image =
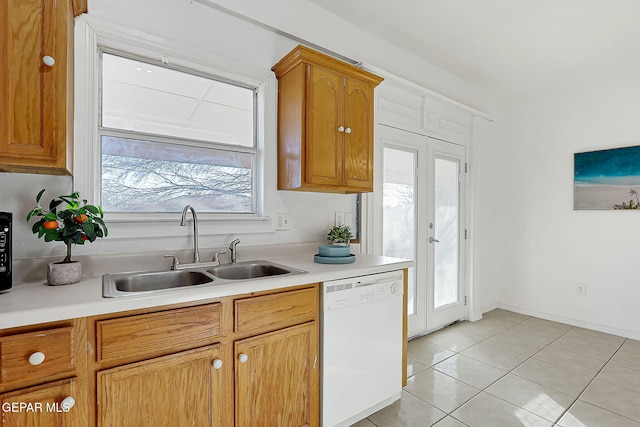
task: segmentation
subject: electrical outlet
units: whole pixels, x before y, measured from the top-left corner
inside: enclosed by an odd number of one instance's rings
[[[289,213],[277,213],[276,216],[276,231],[289,231],[290,229],[290,222]]]
[[[340,211],[336,211],[335,214],[335,225],[338,226],[345,225],[345,223],[344,212]]]
[[[578,283],[576,286],[576,295],[579,296],[586,296],[586,283]]]

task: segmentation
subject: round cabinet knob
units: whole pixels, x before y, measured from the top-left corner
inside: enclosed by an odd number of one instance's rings
[[[64,412],[68,412],[75,404],[75,399],[71,396],[66,396],[61,402],[61,408]]]
[[[248,359],[248,355],[247,355],[243,353],[239,355],[239,361],[242,363],[246,363]]]
[[[34,366],[40,365],[40,364],[44,362],[45,358],[45,357],[44,353],[40,352],[35,352],[29,356],[29,363]]]
[[[218,359],[215,359],[213,363],[213,367],[216,369],[220,369],[223,365],[223,364],[222,360]]]
[[[350,134],[352,132],[351,128],[347,127],[345,130],[345,133]]]
[[[338,132],[342,132],[341,133],[345,131],[345,130],[344,126],[339,126],[338,128]]]
[[[55,59],[52,57],[47,55],[42,58],[43,63],[48,66],[51,67],[55,64]]]
[[[397,294],[399,290],[398,284],[395,282],[391,284],[390,289],[391,294]]]

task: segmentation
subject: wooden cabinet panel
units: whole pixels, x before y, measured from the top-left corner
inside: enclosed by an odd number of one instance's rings
[[[242,427],[267,426],[318,426],[318,389],[317,331],[315,323],[309,323],[235,342],[236,366],[236,426]],[[239,359],[239,355],[246,355],[247,359],[243,364]]]
[[[345,115],[344,122],[349,132],[345,132],[344,149],[344,181],[347,186],[359,188],[364,192],[373,192],[373,102],[372,98],[373,92],[370,87],[357,80],[347,78],[345,86]]]
[[[72,81],[71,65],[72,51],[68,48],[72,44],[73,14],[70,0],[51,1],[31,0],[3,1],[0,6],[0,62],[3,76],[0,82],[0,138],[0,170],[8,171],[68,174],[66,166],[67,142],[70,138],[72,127],[70,110]],[[55,64],[49,67],[42,62],[45,55],[54,58]]]
[[[148,358],[214,343],[215,339],[220,336],[221,304],[217,303],[185,308],[176,309],[106,320],[101,320],[96,323],[97,345],[97,362],[104,362],[142,360]]]
[[[342,135],[337,129],[342,120],[342,76],[319,67],[309,67],[309,76],[307,116],[306,137],[306,181],[311,184],[340,186],[342,182]]]
[[[65,327],[7,336],[0,338],[0,380],[3,384],[17,381],[26,382],[66,373],[75,370],[76,359],[74,349],[74,327]],[[38,365],[32,365],[29,361],[29,357],[36,352],[41,352],[45,359]]]
[[[0,404],[2,415],[2,427],[83,427],[87,425],[83,416],[78,416],[82,399],[82,394],[87,392],[78,388],[75,379],[71,379],[34,387],[0,395]],[[62,401],[70,395],[77,402],[72,406]],[[21,403],[28,406],[21,407]]]
[[[314,320],[319,310],[318,299],[318,289],[310,288],[235,300],[235,332],[255,332],[270,331]]]
[[[278,141],[278,189],[301,188],[304,170],[304,148],[300,142],[304,140],[303,132],[305,131],[303,124],[306,111],[304,107],[305,93],[305,77],[308,67],[304,64],[299,64],[280,79],[278,94]]]
[[[220,413],[220,408],[212,406],[224,391],[217,388],[223,383],[216,378],[222,371],[212,368],[212,363],[218,357],[219,345],[206,348],[188,351],[106,370],[97,373],[98,403],[98,425],[105,427],[117,426],[122,427],[156,426],[160,427],[189,426],[212,426],[213,412]]]

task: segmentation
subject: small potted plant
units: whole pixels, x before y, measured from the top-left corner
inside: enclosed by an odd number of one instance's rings
[[[339,263],[340,259],[342,264],[346,258],[350,260],[347,262],[353,262],[354,258],[350,255],[350,242],[353,235],[349,226],[343,225],[335,225],[330,228],[327,236],[327,240],[331,241],[332,245],[320,245],[318,255],[313,259],[317,262],[326,263]]]
[[[64,242],[67,247],[67,254],[63,261],[49,264],[47,271],[47,280],[49,285],[61,285],[79,282],[81,274],[81,263],[71,260],[71,249],[73,244],[84,245],[85,242],[93,242],[98,238],[107,237],[108,231],[103,219],[104,214],[101,207],[87,204],[87,200],[81,200],[78,192],[61,196],[50,201],[48,211],[39,204],[45,189],[42,189],[36,196],[36,206],[28,214],[26,218],[28,221],[35,217],[41,218],[32,225],[32,232],[40,238],[44,238],[45,242],[58,241]],[[64,204],[65,209],[59,209]]]
[[[353,236],[349,225],[335,225],[330,228],[327,236],[327,240],[330,240],[334,244],[348,246]]]

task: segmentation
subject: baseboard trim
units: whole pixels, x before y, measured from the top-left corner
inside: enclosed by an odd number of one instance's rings
[[[617,328],[578,320],[561,316],[536,311],[513,305],[499,303],[492,306],[486,310],[483,307],[483,313],[498,308],[522,314],[567,324],[574,326],[606,333],[637,340],[640,340],[640,332],[621,328]]]

